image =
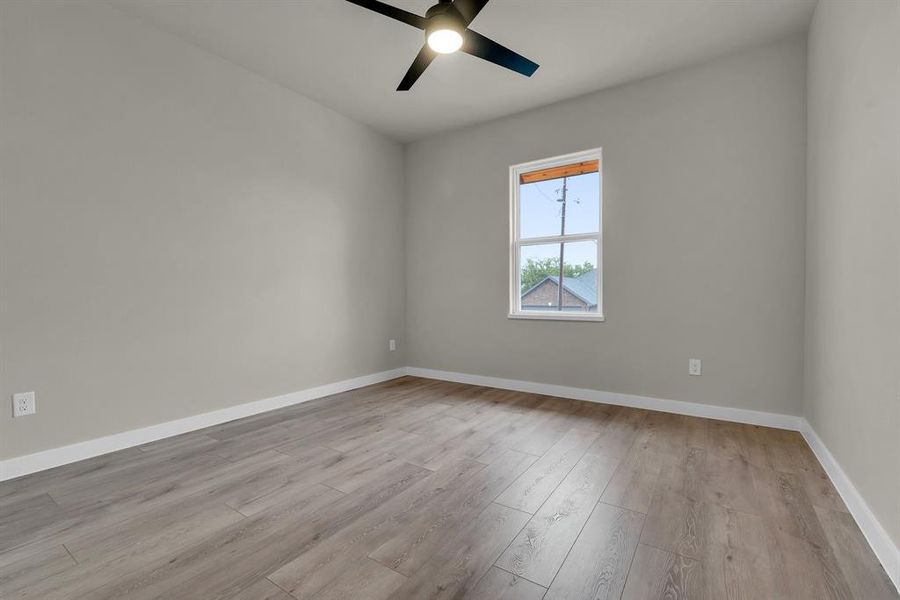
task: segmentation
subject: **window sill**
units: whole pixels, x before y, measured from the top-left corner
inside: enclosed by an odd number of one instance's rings
[[[535,320],[572,321],[605,322],[605,316],[601,314],[586,314],[550,312],[539,312],[538,311],[525,313],[508,313],[508,319]]]

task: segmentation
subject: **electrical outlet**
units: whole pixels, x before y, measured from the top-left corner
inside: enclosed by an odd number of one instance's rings
[[[702,363],[701,359],[691,358],[693,359],[689,359],[689,375],[696,376],[700,376],[702,373]]]
[[[389,342],[389,351],[396,351],[396,340],[392,339],[390,339]]]
[[[35,414],[36,412],[35,392],[29,392],[17,393],[13,395],[13,417],[17,417]]]

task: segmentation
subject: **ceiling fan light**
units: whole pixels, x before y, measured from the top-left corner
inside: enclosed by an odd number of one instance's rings
[[[463,39],[460,33],[452,29],[444,28],[437,29],[429,33],[427,37],[427,43],[430,48],[436,52],[443,54],[449,54],[458,51],[462,45]]]

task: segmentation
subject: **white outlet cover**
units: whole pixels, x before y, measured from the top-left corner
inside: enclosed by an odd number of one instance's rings
[[[702,375],[702,363],[701,359],[689,359],[689,375],[698,376]]]
[[[36,409],[35,392],[31,391],[27,392],[17,393],[13,395],[13,416],[17,417],[29,415],[36,413]]]

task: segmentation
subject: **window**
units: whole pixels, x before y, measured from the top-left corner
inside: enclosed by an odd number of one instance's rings
[[[587,151],[511,167],[510,318],[517,318],[602,321],[602,220],[601,149]]]

